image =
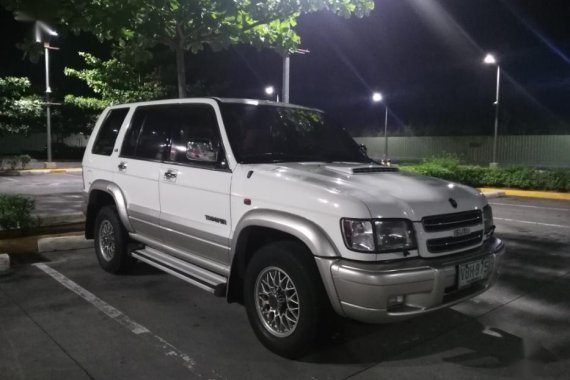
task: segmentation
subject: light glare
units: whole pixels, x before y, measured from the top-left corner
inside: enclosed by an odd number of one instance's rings
[[[268,95],[273,95],[275,91],[274,87],[272,86],[267,86],[265,89],[265,93]]]
[[[487,54],[484,59],[484,63],[487,64],[496,64],[497,62],[495,57],[491,54]]]
[[[384,99],[383,98],[382,94],[378,92],[374,92],[372,96],[372,97],[373,102],[380,102]]]

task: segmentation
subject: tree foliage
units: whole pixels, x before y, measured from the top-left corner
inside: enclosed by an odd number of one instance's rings
[[[78,52],[84,60],[86,68],[78,69],[66,67],[64,71],[65,75],[79,79],[84,82],[93,91],[93,96],[78,96],[70,94],[66,95],[61,110],[57,113],[58,131],[62,136],[80,132],[89,134],[99,114],[105,107],[116,104],[140,101],[145,101],[162,98],[166,95],[166,90],[161,84],[156,73],[141,73],[131,66],[115,58],[103,60],[85,52]]]
[[[66,67],[64,71],[65,75],[77,78],[85,82],[97,97],[78,97],[68,94],[65,101],[81,108],[102,109],[109,105],[139,101],[145,101],[165,97],[166,91],[155,72],[149,73],[140,73],[131,66],[114,58],[107,60],[102,60],[87,52],[78,52],[84,60],[87,68],[83,69],[77,69]]]
[[[28,78],[22,77],[5,77],[0,79],[0,134],[7,133],[24,133],[28,131],[32,125],[39,123],[42,112],[42,101],[40,97],[32,95]]]
[[[101,40],[111,40],[120,51],[138,60],[149,58],[149,49],[157,45],[165,45],[176,53],[178,84],[180,96],[185,92],[185,51],[196,53],[208,46],[215,50],[222,49],[234,44],[247,44],[262,47],[270,47],[285,55],[300,44],[300,37],[294,30],[297,17],[303,14],[320,11],[328,11],[346,17],[353,15],[361,17],[367,15],[374,7],[373,0],[267,0],[263,1],[241,0],[70,0],[63,2],[59,0],[0,0],[10,8],[25,11],[35,16],[41,15],[44,19],[51,16],[52,20],[69,26],[72,30],[92,32]]]

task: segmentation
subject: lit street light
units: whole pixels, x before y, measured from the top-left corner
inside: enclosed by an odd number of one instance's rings
[[[42,39],[42,33],[51,36],[58,36],[58,33],[43,22],[38,20],[35,20],[29,16],[21,12],[15,12],[14,15],[15,20],[23,22],[34,22],[35,41],[38,43],[43,43],[44,48],[45,66],[45,70],[46,88],[45,92],[46,106],[47,138],[47,162],[52,162],[51,131],[51,105],[50,96],[51,92],[49,73],[49,50],[56,50],[59,49],[49,45],[49,36],[44,42]]]
[[[273,86],[266,86],[265,89],[265,94],[271,97],[275,94],[276,94],[276,100],[278,103],[279,101],[279,95],[277,94],[276,93],[275,89]]]
[[[387,134],[388,120],[388,112],[389,112],[388,108],[386,104],[384,104],[385,106],[385,113],[384,134],[385,143],[384,152],[384,162],[387,162],[388,158],[388,138]],[[381,93],[379,92],[374,92],[372,95],[372,101],[375,103],[383,102],[383,97]]]
[[[487,54],[483,61],[485,64],[497,66],[496,85],[496,98],[494,104],[496,108],[495,109],[494,137],[493,142],[493,152],[491,166],[497,166],[497,142],[498,136],[499,114],[500,86],[500,78],[501,70],[497,60],[492,54]]]

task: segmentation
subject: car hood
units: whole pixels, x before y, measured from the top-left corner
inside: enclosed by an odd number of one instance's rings
[[[333,194],[340,201],[347,198],[355,199],[364,203],[373,218],[404,218],[419,222],[423,216],[451,213],[479,209],[486,205],[486,200],[482,194],[473,188],[444,180],[398,171],[384,171],[391,169],[384,166],[353,163],[281,163],[279,164],[270,164],[252,165],[260,175],[271,177],[276,181],[280,181],[306,188],[307,194],[317,191],[322,191],[329,195]]]

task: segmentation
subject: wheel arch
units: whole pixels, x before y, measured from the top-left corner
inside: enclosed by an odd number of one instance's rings
[[[93,230],[95,219],[99,210],[106,205],[113,204],[116,206],[120,221],[128,232],[135,232],[130,223],[127,212],[127,204],[123,193],[119,187],[114,183],[104,180],[97,180],[91,185],[87,199],[86,216],[85,237],[89,239],[93,239]]]
[[[245,271],[248,263],[255,251],[268,242],[283,240],[295,240],[302,244],[312,256],[325,257],[329,259],[333,259],[340,256],[334,244],[322,228],[306,218],[284,212],[269,210],[252,210],[243,216],[236,228],[233,236],[230,254],[231,267],[227,290],[227,302],[243,302],[243,296],[242,290]],[[337,310],[337,299],[334,285],[328,281],[330,274],[323,273],[323,268],[315,263],[316,267],[320,274],[327,294],[334,309]]]

